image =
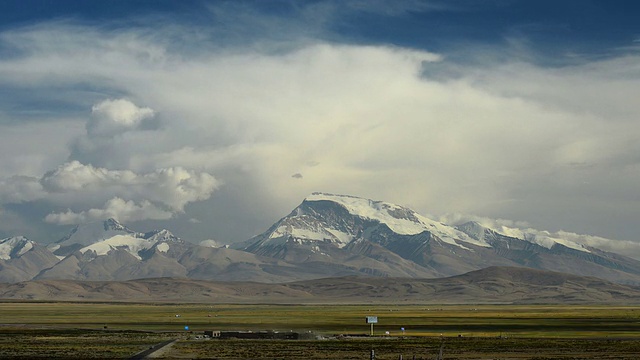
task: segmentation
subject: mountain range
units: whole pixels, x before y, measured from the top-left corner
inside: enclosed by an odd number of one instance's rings
[[[560,272],[582,276],[592,276],[623,284],[640,285],[640,261],[565,239],[492,229],[475,222],[449,225],[430,219],[402,206],[350,196],[315,193],[308,197],[295,209],[264,232],[243,242],[221,247],[202,246],[180,239],[166,229],[147,232],[136,232],[113,219],[76,226],[69,235],[47,246],[42,245],[20,236],[0,240],[0,282],[9,283],[38,280],[117,281],[165,277],[223,281],[249,281],[267,283],[279,283],[335,277],[358,276],[404,278],[440,278],[453,276],[494,266],[519,267]]]

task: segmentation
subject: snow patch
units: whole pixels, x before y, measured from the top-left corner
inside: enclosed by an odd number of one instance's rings
[[[104,221],[99,221],[91,222],[81,225],[75,227],[70,235],[56,242],[59,246],[66,246],[74,244],[79,244],[87,246],[120,235],[142,237],[142,234],[136,233],[128,229],[113,219],[111,219]]]
[[[156,248],[159,251],[165,253],[169,250],[169,244],[165,243],[161,243],[157,245]]]
[[[491,229],[504,235],[526,241],[531,242],[549,249],[551,249],[556,243],[572,249],[584,252],[591,253],[585,246],[577,242],[555,236],[553,236],[550,232],[531,229],[526,229],[526,230],[502,226],[498,229]]]
[[[484,247],[490,247],[490,245],[484,241],[477,240],[454,228],[422,216],[407,208],[389,203],[350,196],[319,193],[314,193],[305,199],[305,201],[330,201],[338,204],[342,206],[351,214],[363,218],[377,221],[386,225],[393,231],[398,234],[405,235],[413,235],[418,234],[424,231],[428,231],[445,242],[468,250],[470,250],[457,242],[461,241]]]
[[[330,229],[325,229],[330,233],[337,239],[338,239],[339,243],[338,242],[339,247],[342,247],[349,243],[353,238],[352,236],[344,232],[334,229],[328,228]]]
[[[32,242],[28,241],[27,241],[22,248],[18,253],[18,256],[21,256],[33,248],[33,246]]]
[[[62,246],[59,244],[50,244],[47,248],[50,252],[54,252],[60,248]]]
[[[199,243],[199,246],[205,247],[209,247],[216,248],[220,246],[220,244],[216,241],[212,239],[206,239],[208,240],[204,240]]]
[[[297,242],[302,243],[300,240],[311,241],[330,241],[340,248],[344,247],[352,238],[351,236],[343,232],[333,229],[322,228],[315,230],[308,228],[301,228],[287,224],[279,226],[279,227],[269,235],[269,244],[280,244],[285,243],[288,237],[289,236],[293,237]]]
[[[33,243],[20,235],[19,237],[5,238],[7,239],[0,240],[0,259],[5,260],[11,260],[11,253],[17,248],[21,248],[17,255],[21,256],[33,247]]]
[[[105,240],[92,244],[81,249],[79,251],[84,254],[88,251],[93,251],[98,256],[108,254],[111,250],[122,249],[128,252],[141,261],[141,258],[138,254],[139,251],[149,249],[156,243],[154,242],[129,235],[117,235]]]

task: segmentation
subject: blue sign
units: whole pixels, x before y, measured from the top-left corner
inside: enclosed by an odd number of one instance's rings
[[[189,326],[185,326],[184,328],[185,330],[189,330]]]

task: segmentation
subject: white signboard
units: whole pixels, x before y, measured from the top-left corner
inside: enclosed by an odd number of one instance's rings
[[[378,317],[376,316],[367,316],[366,319],[366,323],[371,324],[373,324],[378,323]]]

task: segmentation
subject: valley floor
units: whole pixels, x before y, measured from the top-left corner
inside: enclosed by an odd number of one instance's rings
[[[39,358],[129,358],[153,345],[172,339],[179,339],[171,348],[155,356],[160,358],[258,359],[369,359],[372,349],[377,359],[428,359],[435,359],[442,346],[444,359],[638,359],[640,352],[640,307],[566,306],[459,305],[453,306],[395,305],[245,305],[223,304],[134,304],[112,303],[8,303],[0,303],[0,358],[26,359]],[[270,330],[304,334],[305,340],[278,340],[198,339],[205,330],[224,331],[247,331]],[[365,316],[378,316],[374,337],[335,336],[339,334],[366,335],[371,329],[365,322]]]

